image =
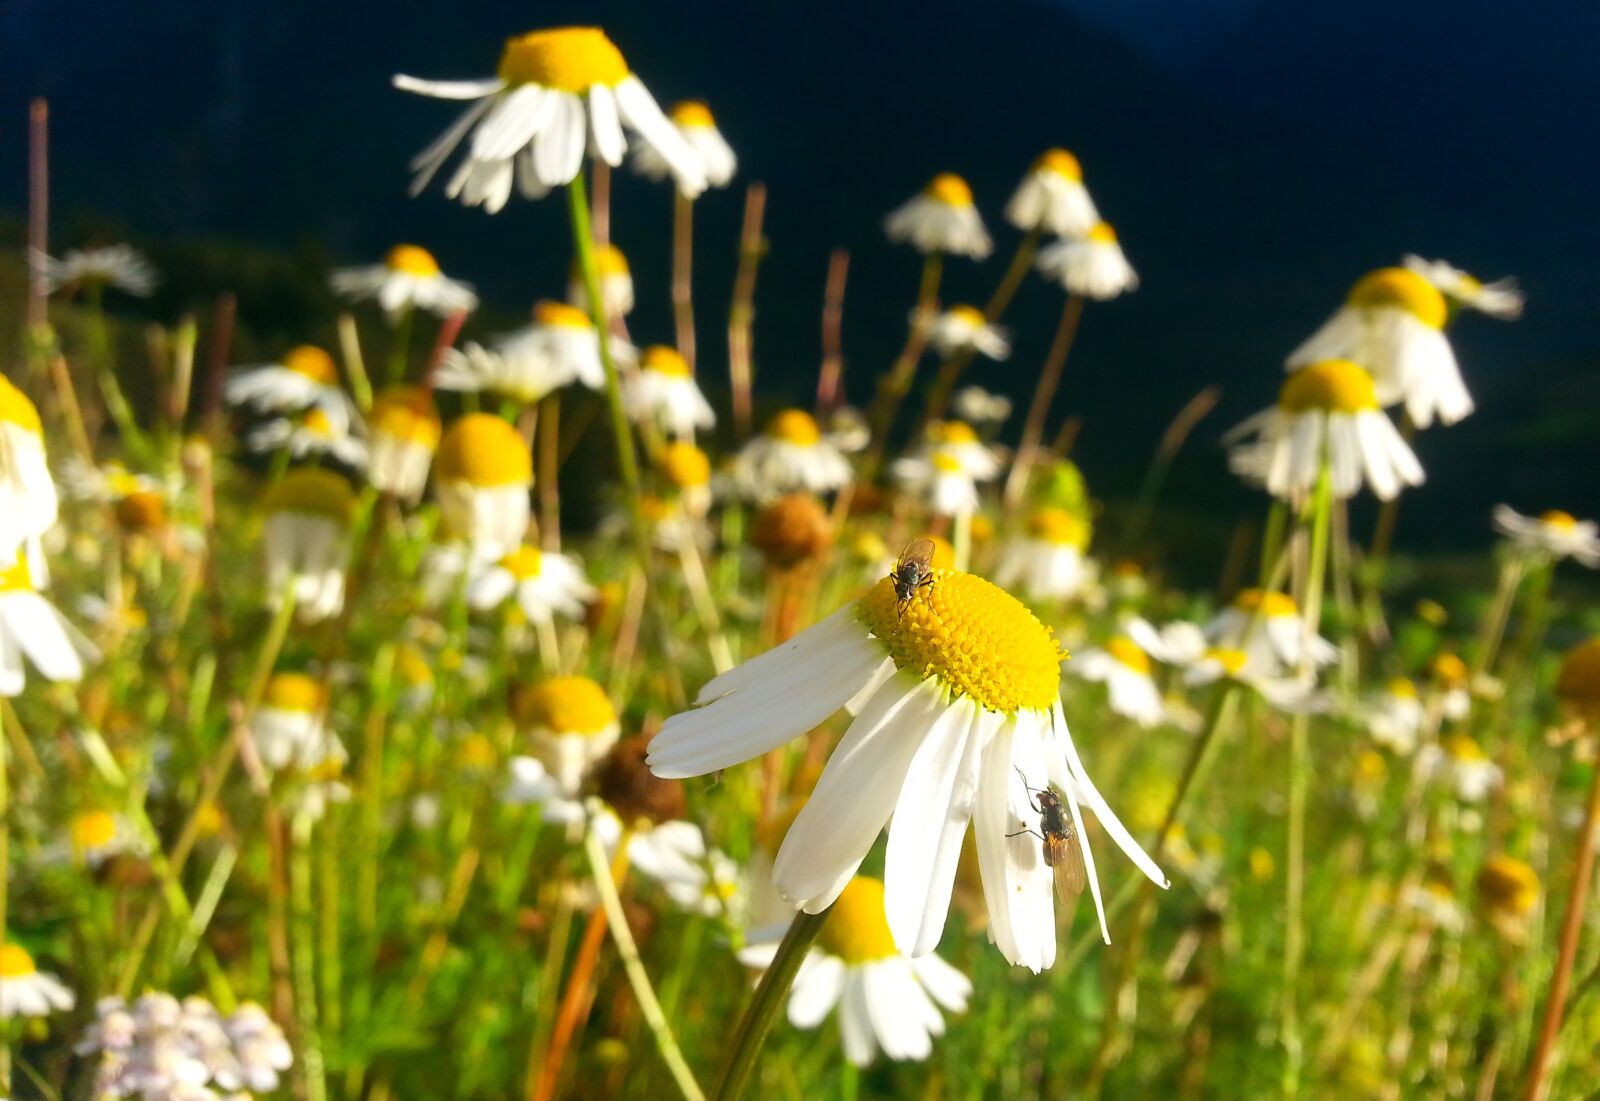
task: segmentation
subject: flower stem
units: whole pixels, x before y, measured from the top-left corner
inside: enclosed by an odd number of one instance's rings
[[[910,389],[936,309],[942,269],[942,253],[932,251],[924,258],[917,303],[906,342],[890,371],[881,379],[869,416],[871,444],[862,464],[861,482],[869,482],[875,477],[886,449],[890,432],[900,403]]]
[[[9,753],[3,729],[5,722],[4,709],[0,707],[0,950],[7,945],[9,861],[9,787],[8,783]],[[0,1096],[11,1096],[11,1060],[9,1028],[0,1027]]]
[[[1038,383],[1025,422],[1018,449],[1004,488],[1003,500],[1007,509],[1016,508],[1026,490],[1030,468],[1039,448],[1050,407],[1076,334],[1084,305],[1084,297],[1072,293],[1066,299],[1056,333],[1039,376]]]
[[[753,364],[752,357],[752,328],[754,313],[754,294],[758,269],[765,250],[761,231],[766,197],[766,187],[757,181],[748,187],[740,237],[739,257],[727,327],[729,367],[735,440],[741,444],[750,436],[752,421]]]
[[[672,288],[671,295],[674,314],[677,349],[693,373],[696,363],[696,344],[692,298],[692,272],[693,200],[674,187],[674,220],[673,227]]]
[[[413,324],[416,310],[414,306],[407,306],[396,321],[391,334],[386,374],[386,382],[392,386],[398,384],[404,380],[408,363]]]
[[[314,822],[310,814],[302,810],[292,819],[290,868],[291,884],[293,985],[306,1095],[308,1101],[326,1101],[327,1095],[319,1021],[315,972],[315,924],[311,856]]]
[[[736,1029],[730,1054],[713,1096],[716,1101],[737,1101],[748,1084],[767,1035],[809,949],[821,930],[832,907],[817,914],[796,913],[771,964],[761,979]]]

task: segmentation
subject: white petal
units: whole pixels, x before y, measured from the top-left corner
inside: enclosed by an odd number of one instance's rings
[[[796,977],[787,1008],[787,1015],[791,1024],[798,1028],[807,1029],[816,1027],[837,1004],[843,991],[845,979],[845,966],[842,960],[833,956],[813,954],[814,964]]]
[[[437,98],[462,100],[475,99],[490,95],[505,87],[504,81],[498,78],[463,81],[432,81],[397,73],[392,79],[393,86],[398,89]]]
[[[596,84],[591,87],[588,94],[589,120],[596,152],[608,165],[615,166],[621,163],[626,148],[626,144],[618,114],[617,102],[610,88],[602,84]]]

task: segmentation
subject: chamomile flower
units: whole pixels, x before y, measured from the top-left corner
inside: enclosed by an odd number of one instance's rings
[[[496,339],[492,353],[470,342],[463,353],[447,354],[434,379],[440,390],[490,391],[528,404],[575,382],[597,391],[606,385],[598,333],[588,315],[574,306],[552,301],[541,301],[534,306],[533,325]],[[631,365],[635,359],[632,347],[614,338],[609,344],[615,362]]]
[[[813,947],[803,961],[790,991],[787,1012],[790,1023],[799,1029],[817,1028],[836,1007],[845,1056],[855,1066],[866,1066],[880,1050],[891,1060],[923,1060],[930,1056],[934,1039],[942,1035],[946,1026],[940,1011],[965,1012],[973,988],[967,977],[933,953],[912,957],[898,949],[886,915],[886,886],[881,880],[857,875],[843,888]],[[778,939],[753,936],[739,958],[749,966],[766,967],[776,954]]]
[[[842,453],[824,438],[814,418],[803,410],[789,409],[777,414],[768,422],[764,431],[749,441],[734,459],[730,473],[734,488],[747,499],[761,502],[797,489],[822,494],[841,488],[853,479],[853,471]]]
[[[655,465],[675,494],[676,502],[688,517],[704,518],[712,503],[711,478],[711,462],[705,452],[690,442],[679,441],[666,445],[655,457]]]
[[[1115,232],[1109,224],[1102,221],[1093,225],[1083,237],[1058,241],[1040,250],[1035,264],[1043,274],[1057,281],[1071,294],[1097,300],[1109,300],[1139,287],[1138,276],[1126,259]]]
[[[442,438],[436,459],[434,489],[448,532],[471,543],[473,553],[481,559],[498,560],[521,545],[531,514],[529,492],[533,484],[532,457],[526,441],[505,421],[489,414],[469,414],[453,422]]]
[[[1541,898],[1541,885],[1537,873],[1526,862],[1505,854],[1496,854],[1487,858],[1475,878],[1474,885],[1478,906],[1493,929],[1511,943],[1521,944],[1527,941]]]
[[[1283,593],[1248,588],[1238,594],[1231,605],[1217,612],[1204,628],[1204,636],[1213,647],[1245,651],[1253,666],[1263,670],[1298,669],[1304,664],[1320,668],[1338,659],[1339,651],[1332,643],[1316,634],[1307,634],[1303,620],[1292,597]]]
[[[1100,682],[1106,685],[1111,710],[1145,727],[1160,725],[1167,717],[1166,704],[1152,677],[1152,663],[1149,654],[1126,635],[1116,635],[1101,647],[1084,649],[1068,667],[1070,671],[1086,680]]]
[[[822,438],[842,454],[856,454],[865,450],[871,441],[871,427],[865,414],[855,406],[841,405],[831,411],[827,416]]]
[[[1501,769],[1489,758],[1477,741],[1464,734],[1453,734],[1444,738],[1436,745],[1424,746],[1417,754],[1416,767],[1423,776],[1450,788],[1458,800],[1465,803],[1479,803],[1503,781]]]
[[[1344,305],[1288,357],[1285,368],[1292,371],[1329,360],[1351,360],[1372,373],[1377,401],[1383,405],[1403,404],[1413,423],[1425,428],[1437,417],[1445,425],[1454,424],[1473,411],[1474,405],[1464,385],[1454,353],[1443,330],[1449,312],[1444,296],[1425,277],[1404,268],[1383,268],[1367,274],[1354,285]]]
[[[968,386],[956,391],[952,400],[952,409],[960,419],[972,424],[984,426],[998,426],[1008,419],[1012,411],[1012,401],[1005,396],[989,392],[977,386]]]
[[[620,733],[620,720],[604,689],[592,679],[581,676],[556,676],[512,688],[511,711],[537,758],[544,764],[566,798],[576,796],[588,771],[615,747]]]
[[[586,149],[615,168],[627,152],[626,126],[670,164],[680,190],[693,197],[705,188],[705,177],[700,161],[603,31],[597,28],[568,27],[531,32],[506,40],[495,78],[463,81],[429,81],[398,74],[392,83],[399,89],[442,99],[476,101],[441,136],[410,163],[415,174],[410,192],[417,195],[470,132],[467,155],[445,187],[446,195],[495,214],[507,203],[514,183],[524,197],[539,198],[555,187],[571,183],[581,172]]]
[[[989,481],[999,475],[1001,468],[1000,460],[992,448],[981,442],[971,426],[959,420],[935,421],[926,428],[925,453],[942,451],[953,457],[964,471],[977,481]]]
[[[1331,491],[1339,499],[1350,498],[1366,484],[1382,501],[1394,498],[1404,486],[1421,485],[1425,476],[1416,456],[1380,407],[1372,376],[1351,360],[1328,359],[1300,368],[1283,383],[1277,406],[1250,417],[1229,432],[1223,441],[1235,444],[1230,456],[1230,467],[1247,480],[1261,484],[1272,495],[1285,499],[1309,492],[1315,485],[1325,461],[1328,465]]]
[[[893,465],[893,474],[902,487],[935,515],[951,517],[972,515],[979,508],[979,494],[973,477],[953,450],[942,446],[926,451],[922,454],[899,459]]]
[[[350,532],[356,507],[355,495],[345,478],[325,468],[301,468],[290,471],[268,490],[264,504],[266,515],[262,529],[269,604],[276,609],[287,588],[292,586],[296,615],[302,622],[315,623],[337,614],[343,605]]]
[[[337,736],[327,727],[328,691],[323,682],[301,673],[277,672],[269,679],[261,704],[250,717],[249,729],[256,752],[267,767],[274,770],[310,771],[329,759],[344,760],[345,752]]]
[[[1037,838],[1018,831],[1039,826],[1025,783],[1061,789],[1079,838],[1086,840],[1079,803],[1087,803],[1117,846],[1159,885],[1167,881],[1106,804],[1085,771],[1064,722],[1059,696],[1061,651],[1053,634],[1013,597],[976,575],[935,568],[931,582],[900,602],[892,578],[883,576],[865,595],[786,643],[713,679],[698,694],[699,709],[670,717],[650,746],[650,765],[659,777],[703,775],[757,757],[809,731],[846,705],[856,715],[778,851],[773,880],[783,895],[812,914],[826,909],[844,891],[887,822],[889,827],[885,880],[887,921],[897,948],[906,955],[925,956],[940,939],[969,819],[976,818],[978,851],[993,940],[1007,960],[1039,970],[1054,962],[1055,938],[1051,875]],[[1092,851],[1084,844],[1088,884],[1108,938]]]
[[[114,857],[125,854],[137,854],[143,852],[143,846],[130,825],[122,816],[100,808],[77,813],[68,824],[68,840],[73,860],[95,870]]]
[[[349,425],[343,424],[320,408],[313,407],[297,418],[279,417],[258,426],[246,436],[246,447],[253,452],[267,452],[284,449],[297,459],[328,456],[350,467],[359,468],[365,466],[368,456],[367,445],[351,432]]]
[[[623,253],[615,245],[608,243],[595,248],[596,266],[600,284],[602,302],[607,318],[616,319],[624,317],[633,310],[635,303],[634,285],[628,263]],[[568,301],[587,316],[589,312],[587,292],[579,262],[574,258],[568,282]]]
[[[1398,677],[1389,681],[1382,692],[1378,693],[1361,708],[1360,715],[1374,741],[1398,755],[1408,755],[1415,749],[1424,724],[1425,712],[1416,684],[1408,678]]]
[[[994,571],[994,581],[1005,589],[1019,588],[1031,599],[1043,601],[1068,599],[1077,594],[1093,578],[1093,568],[1085,554],[1091,531],[1087,522],[1065,509],[1046,506],[1037,509],[1029,516],[1025,532],[1009,537],[1002,543]]]
[[[1063,237],[1081,237],[1090,233],[1100,220],[1094,204],[1083,182],[1081,166],[1077,158],[1065,149],[1053,148],[1037,158],[1007,205],[1005,213],[1011,224],[1024,231],[1037,231]]]
[[[734,152],[718,128],[708,107],[698,99],[676,103],[669,112],[670,121],[694,155],[706,184],[720,189],[729,183],[736,172],[737,162]],[[639,144],[630,160],[635,171],[653,181],[661,181],[674,174],[673,165],[650,144]]]
[[[1525,298],[1514,278],[1504,278],[1487,284],[1466,272],[1443,261],[1430,261],[1414,254],[1407,254],[1402,261],[1404,267],[1420,275],[1448,298],[1462,308],[1471,309],[1502,320],[1513,320],[1521,316]]]
[[[86,662],[94,661],[98,655],[93,645],[47,600],[35,591],[36,578],[28,554],[19,553],[9,565],[0,565],[0,697],[18,696],[25,685],[24,657],[47,680],[58,682],[76,682],[82,679]]]
[[[597,594],[577,560],[568,555],[542,550],[523,544],[493,564],[480,567],[468,584],[467,601],[476,610],[490,609],[513,597],[530,621],[549,624],[558,615],[568,618],[582,618],[586,604],[593,601]]]
[[[45,273],[52,292],[68,287],[82,288],[110,287],[138,297],[148,297],[156,287],[158,278],[154,267],[143,254],[125,243],[111,246],[69,250],[59,258],[43,257]]]
[[[1291,714],[1314,714],[1328,710],[1330,702],[1325,694],[1316,690],[1314,678],[1284,674],[1274,661],[1266,661],[1239,649],[1205,647],[1188,665],[1183,678],[1186,685],[1203,685],[1225,680],[1241,685],[1260,696],[1276,709]],[[1172,705],[1169,701],[1169,718]]]
[[[1446,719],[1459,721],[1467,717],[1471,709],[1471,674],[1466,664],[1457,654],[1446,652],[1435,655],[1430,665],[1435,689],[1440,695],[1441,714]]]
[[[436,259],[428,250],[414,244],[399,244],[390,249],[382,264],[342,269],[334,272],[330,278],[331,288],[352,302],[375,300],[392,322],[412,310],[421,309],[443,317],[470,312],[478,307],[478,298],[470,285],[444,276]]]
[[[341,427],[347,427],[355,418],[355,406],[339,386],[337,367],[328,353],[314,346],[302,345],[292,349],[278,362],[234,369],[225,383],[224,396],[230,404],[246,406],[262,413],[294,413],[313,408],[319,409]]]
[[[965,180],[955,174],[942,173],[935,176],[920,193],[899,207],[886,218],[884,226],[890,241],[909,243],[924,254],[947,253],[981,260],[991,253],[992,243],[973,200],[972,192]]]
[[[514,756],[509,760],[506,781],[501,790],[501,801],[514,806],[538,805],[544,820],[566,824],[581,822],[585,818],[582,803],[561,784],[540,759],[530,756]]]
[[[31,955],[19,945],[12,943],[0,943],[0,1019],[45,1017],[54,1012],[70,1011],[75,1006],[75,996],[54,974],[39,971]]]
[[[412,386],[394,386],[379,394],[370,410],[367,478],[373,487],[404,501],[415,503],[422,495],[441,435],[441,422],[432,398],[426,390]]]
[[[989,322],[981,310],[969,305],[956,305],[939,314],[929,326],[927,337],[929,345],[940,355],[948,356],[959,352],[969,354],[979,353],[993,360],[1004,360],[1009,356],[1011,348],[1005,330]]]
[[[1432,927],[1452,933],[1460,933],[1465,925],[1465,914],[1447,877],[1439,874],[1430,873],[1421,882],[1408,885],[1401,895],[1400,902],[1408,910],[1416,914]]]
[[[697,385],[686,361],[675,349],[661,345],[652,345],[643,350],[638,370],[626,381],[624,395],[629,416],[638,422],[654,422],[665,432],[679,439],[692,440],[695,431],[709,429],[715,425],[715,414]]]
[[[1536,517],[1522,515],[1505,505],[1497,505],[1493,515],[1495,528],[1524,553],[1554,561],[1569,557],[1589,568],[1600,567],[1600,525],[1593,521],[1579,521],[1570,514],[1559,510],[1549,510]]]
[[[0,374],[0,568],[4,568],[23,546],[42,537],[57,521],[59,503],[57,490],[48,468],[42,425],[37,409],[29,398]]]

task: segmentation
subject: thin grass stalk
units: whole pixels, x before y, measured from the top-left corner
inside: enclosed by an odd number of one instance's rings
[[[560,448],[560,400],[558,391],[553,391],[541,400],[538,408],[536,436],[538,471],[539,532],[541,549],[547,552],[560,552],[561,545],[559,471],[562,459]]]
[[[299,1038],[299,1062],[307,1101],[326,1101],[327,1093],[319,1017],[316,976],[315,921],[311,853],[315,822],[310,813],[302,809],[292,818],[290,856],[290,892],[293,980],[295,1013]]]
[[[1213,410],[1220,400],[1221,390],[1215,386],[1207,386],[1185,403],[1166,430],[1148,469],[1139,493],[1123,544],[1126,551],[1131,553],[1137,549],[1147,528],[1161,489],[1178,453],[1199,422]]]
[[[1084,305],[1084,297],[1071,293],[1066,299],[1054,338],[1039,376],[1039,380],[1026,417],[1018,449],[1004,487],[1003,500],[1007,510],[1014,509],[1020,502],[1026,490],[1031,466],[1038,450],[1051,403],[1058,385],[1078,328]]]
[[[29,107],[28,180],[28,209],[29,273],[26,320],[30,332],[36,332],[48,325],[47,301],[49,292],[49,279],[45,261],[48,250],[49,174],[49,107],[46,99],[40,97],[32,100]],[[9,1079],[0,1083],[0,1089],[9,1089]]]
[[[736,1028],[727,1061],[712,1095],[714,1101],[735,1101],[742,1096],[752,1076],[766,1038],[801,965],[821,930],[832,906],[816,914],[800,912],[795,915],[770,965],[763,975]]]
[[[875,478],[884,457],[896,415],[912,384],[937,307],[942,271],[942,253],[932,252],[924,256],[917,300],[905,344],[888,373],[881,378],[868,418],[871,432],[871,443],[862,462],[860,481],[870,482]]]
[[[373,392],[361,347],[358,328],[354,316],[348,312],[342,312],[337,319],[337,330],[342,362],[357,406],[363,413],[370,411],[373,401]]]
[[[692,294],[693,216],[694,200],[675,187],[673,191],[674,213],[673,217],[671,298],[673,309],[677,350],[688,365],[692,375],[696,366],[696,340]]]
[[[9,780],[10,754],[4,730],[0,729],[0,950],[8,946],[8,901],[10,846],[10,799]],[[0,1094],[10,1097],[12,1088],[10,1036],[10,1021],[0,1021]],[[5,711],[0,709],[0,728],[5,726]]]
[[[386,383],[391,386],[401,383],[406,377],[416,309],[414,305],[407,305],[396,320],[390,331],[390,339],[386,370]]]
[[[754,295],[759,264],[765,252],[762,230],[766,193],[765,185],[757,181],[748,187],[739,243],[739,260],[733,289],[727,333],[734,434],[737,443],[743,443],[751,434],[753,409],[752,398],[753,380],[752,335],[754,312]]]
[[[849,251],[837,248],[831,252],[825,285],[821,327],[821,343],[822,353],[815,408],[818,419],[825,419],[843,400],[842,316],[845,288],[849,264]]]

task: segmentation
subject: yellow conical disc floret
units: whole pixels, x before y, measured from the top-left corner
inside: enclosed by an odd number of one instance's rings
[[[982,327],[987,323],[987,319],[981,310],[970,305],[960,304],[951,307],[947,312],[950,318],[974,329]]]
[[[1571,704],[1586,709],[1600,709],[1600,638],[1594,638],[1573,648],[1564,657],[1556,684],[1557,695]]]
[[[1513,857],[1500,854],[1488,858],[1478,873],[1476,884],[1479,899],[1486,908],[1514,914],[1525,914],[1532,911],[1539,898],[1540,886],[1537,875],[1528,864]]]
[[[328,518],[343,524],[350,524],[354,514],[356,499],[348,481],[338,474],[323,468],[299,468],[289,472],[267,491],[264,504],[268,513],[284,511],[311,514]]]
[[[1433,674],[1443,685],[1457,687],[1466,685],[1469,675],[1468,665],[1457,655],[1452,653],[1441,653],[1435,657],[1432,663]]]
[[[1487,760],[1487,756],[1478,742],[1466,735],[1456,734],[1443,739],[1443,747],[1448,755],[1453,759],[1460,762],[1481,762]]]
[[[327,700],[327,690],[321,682],[303,674],[291,672],[280,672],[272,676],[268,683],[261,706],[271,709],[309,714],[314,714],[323,710]]]
[[[1108,222],[1100,221],[1091,228],[1086,236],[1089,241],[1101,244],[1112,244],[1117,242],[1118,238],[1112,226]]]
[[[31,400],[2,375],[0,375],[0,424],[13,424],[36,436],[42,436],[42,426],[38,412]]]
[[[767,424],[766,435],[773,439],[801,446],[815,446],[822,436],[815,420],[810,414],[798,409],[788,409],[777,414]]]
[[[314,346],[302,345],[294,348],[283,357],[283,366],[289,370],[324,385],[333,385],[337,379],[337,370],[334,362],[327,352]]]
[[[598,249],[596,255],[596,264],[599,275],[603,277],[610,276],[626,276],[631,272],[624,254],[615,245],[607,244]],[[577,264],[575,260],[573,269],[577,271]]]
[[[1360,308],[1399,308],[1433,329],[1442,329],[1448,314],[1447,302],[1441,292],[1422,276],[1406,268],[1381,268],[1363,277],[1353,286],[1347,300],[1350,306]]]
[[[959,458],[947,451],[939,450],[934,453],[931,458],[931,464],[936,472],[943,474],[959,474],[963,472],[963,467]]]
[[[694,129],[712,129],[715,124],[712,114],[704,102],[696,100],[678,102],[671,110],[671,120],[681,128]]]
[[[511,85],[534,84],[573,93],[582,93],[597,83],[613,87],[629,76],[629,69],[620,51],[599,28],[569,27],[528,33],[507,40],[498,68],[499,77]]]
[[[1052,631],[1042,623],[1018,600],[983,578],[954,570],[935,568],[932,583],[917,589],[906,603],[899,602],[892,577],[881,578],[858,602],[858,615],[885,647],[899,669],[924,677],[935,676],[953,692],[964,695],[991,711],[1009,713],[1022,709],[1046,712],[1057,702],[1063,654]]]
[[[967,208],[973,207],[973,197],[970,187],[962,177],[951,173],[940,173],[933,178],[925,189],[925,196],[952,207]]]
[[[302,425],[305,430],[323,439],[332,439],[343,434],[342,430],[335,423],[326,411],[320,408],[313,407],[304,416]]]
[[[1082,173],[1080,161],[1070,152],[1061,148],[1053,148],[1041,155],[1034,163],[1034,170],[1051,172],[1073,182],[1082,182]]]
[[[858,875],[848,883],[833,906],[818,937],[819,948],[851,965],[859,965],[894,956],[898,953],[886,917],[884,884],[879,880]]]
[[[541,572],[543,555],[538,547],[523,545],[500,560],[499,565],[519,581],[537,578]]]
[[[6,943],[0,946],[0,980],[18,978],[34,974],[36,967],[31,955],[19,945]]]
[[[13,592],[28,592],[34,590],[25,553],[18,553],[14,561],[9,565],[0,567],[0,593]]]
[[[664,447],[657,462],[669,482],[678,489],[690,489],[704,486],[709,483],[711,470],[709,458],[701,449],[687,442],[677,442]]]
[[[1054,545],[1074,547],[1081,550],[1087,545],[1089,533],[1086,525],[1077,517],[1065,509],[1047,506],[1036,509],[1029,519],[1029,530],[1032,537]]]
[[[1572,514],[1559,510],[1549,510],[1540,515],[1540,522],[1546,526],[1565,533],[1573,531],[1577,525],[1577,520]]]
[[[934,422],[928,429],[929,438],[939,443],[950,444],[968,444],[977,442],[976,432],[968,425],[960,421]]]
[[[1111,638],[1104,648],[1114,659],[1124,666],[1136,672],[1148,675],[1151,670],[1151,663],[1146,653],[1131,640],[1122,636]]]
[[[600,733],[616,725],[618,720],[615,710],[601,685],[586,677],[573,675],[547,678],[526,690],[518,701],[515,709],[525,725],[543,728],[557,734],[591,735]]]
[[[526,441],[507,422],[493,415],[477,413],[463,416],[452,424],[441,440],[436,462],[436,474],[440,479],[464,481],[479,488],[532,484],[532,457]]]
[[[116,839],[118,830],[116,820],[111,813],[101,810],[80,813],[70,822],[69,833],[74,849],[80,853],[106,846]]]
[[[431,396],[422,387],[408,386],[395,386],[386,390],[374,401],[369,420],[369,425],[374,435],[384,435],[403,442],[417,444],[432,450],[437,448],[441,434],[441,422]]]
[[[587,330],[593,328],[593,323],[588,313],[568,304],[551,300],[541,300],[535,304],[533,312],[535,326]]]
[[[385,260],[386,266],[394,271],[421,277],[434,277],[440,274],[439,265],[431,253],[419,246],[408,244],[399,244],[390,249]]]
[[[1390,695],[1402,699],[1415,699],[1419,696],[1415,683],[1409,679],[1404,677],[1393,678],[1389,683],[1388,690]]]
[[[1253,588],[1244,590],[1235,599],[1235,607],[1241,611],[1253,613],[1259,608],[1265,618],[1293,617],[1297,615],[1296,607],[1292,598],[1283,592],[1269,592]]]
[[[1284,383],[1280,391],[1279,408],[1286,413],[1299,414],[1314,410],[1350,414],[1379,409],[1373,379],[1367,371],[1349,360],[1331,359],[1309,365],[1295,372]]]
[[[691,373],[687,362],[682,355],[672,348],[662,345],[650,345],[643,351],[641,362],[642,369],[661,375],[677,378],[689,378]]]

